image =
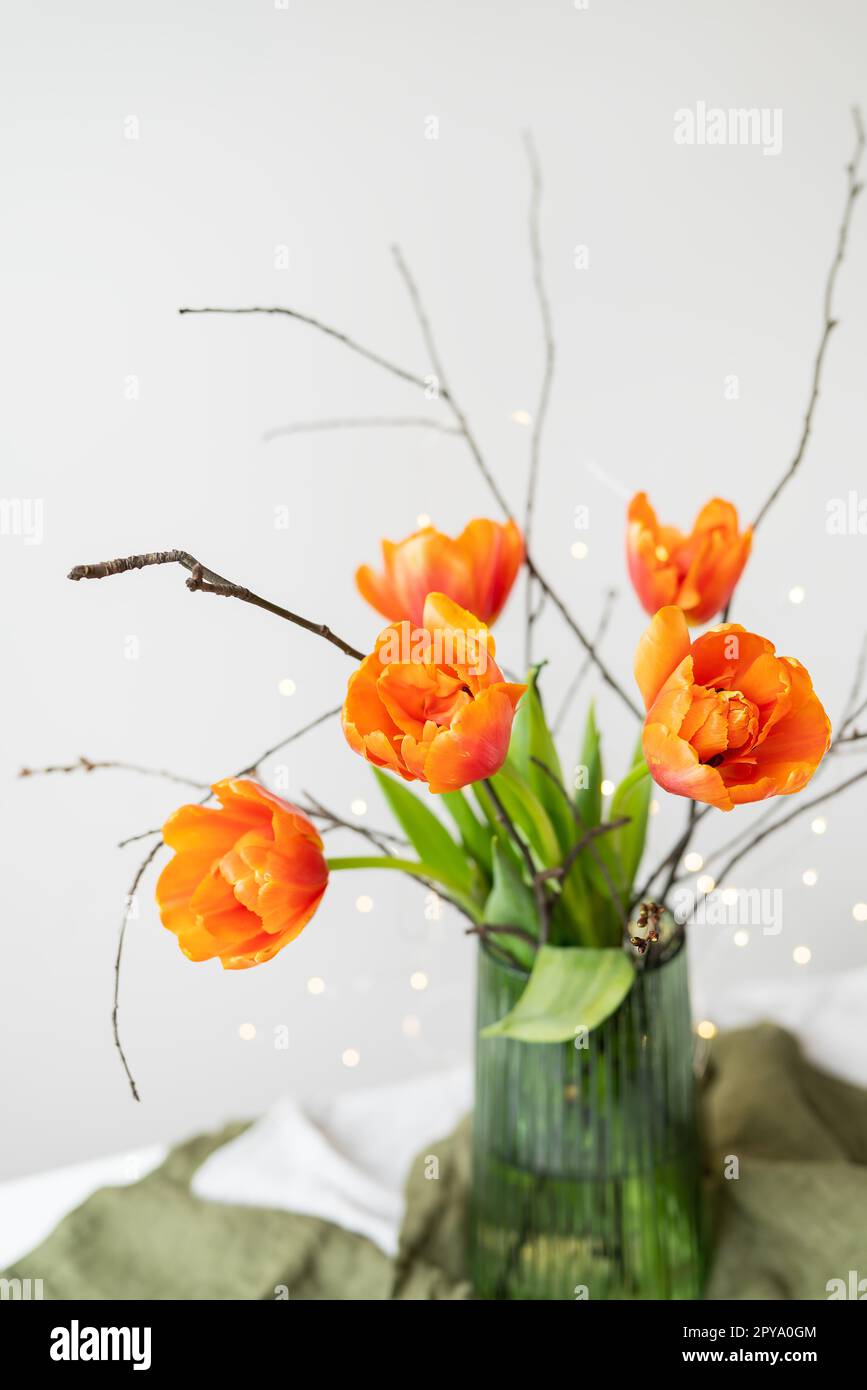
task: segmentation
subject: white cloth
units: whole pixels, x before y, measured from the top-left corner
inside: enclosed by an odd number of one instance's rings
[[[317,1106],[304,1106],[288,1097],[277,1102],[246,1132],[211,1155],[193,1176],[192,1191],[207,1200],[278,1208],[323,1218],[369,1238],[388,1255],[395,1255],[403,1211],[403,1184],[411,1159],[426,1145],[446,1136],[471,1106],[472,1078],[469,1066],[426,1076],[412,1082],[352,1091]]]

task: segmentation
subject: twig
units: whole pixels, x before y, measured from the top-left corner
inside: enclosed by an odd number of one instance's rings
[[[285,316],[308,325],[341,343],[346,347],[401,379],[421,388],[426,387],[424,380],[363,345],[348,335],[311,316],[287,307],[243,307],[239,308],[211,307],[196,308],[183,307],[178,310],[179,315],[199,315],[208,314],[231,315],[274,315]]]
[[[559,710],[552,725],[552,733],[557,734],[560,730],[570,706],[593,663],[591,657],[588,655],[567,689]],[[598,647],[606,634],[617,595],[617,591],[609,590],[606,594],[603,608],[593,640],[594,645]]]
[[[542,177],[536,148],[531,132],[524,132],[524,142],[531,175],[531,194],[529,218],[529,232],[534,286],[541,316],[545,351],[545,361],[538,405],[534,415],[530,454],[530,464],[525,508],[524,539],[527,550],[531,545],[539,468],[541,439],[551,391],[556,353],[550,307],[544,280],[540,227],[540,215],[542,192]],[[533,580],[528,570],[525,598],[525,666],[529,668],[532,658],[532,630],[538,614],[533,611]]]
[[[114,989],[112,1015],[112,1026],[115,1046],[120,1058],[129,1083],[134,1100],[140,1103],[140,1096],[129,1066],[120,1038],[118,1022],[120,971],[127,924],[139,885],[147,869],[165,843],[160,839],[150,850],[138,868],[132,881],[127,897],[127,904],[119,932],[114,973]]]
[[[645,880],[641,888],[633,897],[633,905],[649,896],[651,885],[663,871],[673,865],[675,874],[678,860],[685,850],[696,827],[713,808],[705,805],[699,812],[696,803],[690,802],[687,828],[672,848]],[[665,890],[667,894],[671,885],[670,881]]]
[[[687,826],[671,857],[666,878],[659,895],[660,902],[664,904],[673,882],[681,855],[685,853],[692,838],[698,818],[698,804],[694,801],[690,801],[687,818]]]
[[[605,822],[584,831],[580,839],[573,844],[560,865],[542,871],[536,876],[544,881],[550,879],[560,880],[566,876],[579,854],[596,839],[610,832],[629,824],[632,819],[628,816],[622,816],[613,820]]]
[[[730,858],[720,872],[719,878],[722,882],[738,862],[769,836],[801,815],[839,794],[867,776],[867,768],[862,768],[859,772],[825,793],[799,804],[793,811],[758,834],[753,836],[747,844]]]
[[[314,817],[326,819],[332,827],[351,831],[364,838],[386,856],[390,851],[388,845],[406,847],[409,842],[401,837],[390,832],[376,830],[370,827],[348,821],[331,810],[305,789],[302,793],[308,804],[299,804],[301,810]]]
[[[232,776],[236,778],[258,773],[262,763],[275,753],[288,746],[325,722],[340,714],[342,707],[338,706],[325,712],[266,750],[257,757],[255,761],[236,771]],[[134,842],[162,832],[161,828],[153,828],[128,837],[118,843],[118,848],[122,848]],[[213,793],[209,790],[198,804],[203,805],[212,799]]]
[[[823,322],[817,351],[814,361],[810,392],[799,441],[794,455],[788,467],[758,512],[752,524],[754,534],[783,490],[796,473],[804,457],[812,429],[813,415],[820,392],[826,350],[832,333],[839,321],[833,317],[833,296],[838,272],[844,259],[848,234],[855,203],[864,186],[858,182],[858,172],[865,145],[865,133],[860,109],[856,105],[852,111],[856,139],[852,158],[846,167],[847,181],[847,193],[842,220],[839,229],[834,257],[827,275],[823,304]],[[731,606],[731,598],[723,611],[723,621],[727,621]]]
[[[440,394],[449,406],[474,459],[494,498],[507,518],[512,520],[512,512],[484,459],[464,413],[445,381],[443,367],[432,332],[418,289],[399,248],[394,246],[393,253],[397,267],[407,287],[435,373],[441,384]],[[638,719],[643,717],[637,705],[623,689],[601,660],[595,647],[566,607],[563,601],[542,574],[525,544],[525,565],[595,663],[603,679]]]
[[[484,784],[493,802],[497,817],[520,852],[528,872],[540,920],[539,941],[541,945],[547,942],[549,930],[549,902],[542,879],[537,872],[530,849],[520,835],[490,779],[486,777]]]
[[[69,573],[68,578],[75,581],[83,579],[100,579],[131,570],[157,565],[176,563],[190,571],[190,578],[185,581],[191,591],[199,590],[221,596],[234,598],[256,606],[323,638],[354,659],[363,661],[365,654],[333,633],[327,625],[313,622],[265,599],[221,576],[206,567],[188,553],[180,550],[170,550],[116,558],[109,561],[76,566]]]
[[[759,511],[753,523],[754,533],[782,490],[794,474],[802,461],[811,431],[814,408],[819,395],[825,354],[829,338],[838,321],[833,316],[833,296],[837,275],[844,258],[848,233],[854,206],[863,186],[858,181],[857,176],[865,145],[865,134],[860,109],[855,106],[852,111],[856,135],[855,149],[850,163],[846,166],[847,178],[847,196],[838,235],[835,255],[828,273],[824,297],[824,321],[815,360],[810,395],[797,450],[787,470]]]
[[[490,491],[507,519],[512,519],[512,511],[485,461],[464,413],[457,404],[444,379],[441,362],[435,350],[429,324],[414,283],[398,250],[394,248],[396,261],[406,281],[425,337],[438,382],[438,396],[448,406]],[[284,307],[254,307],[239,308],[211,307],[179,309],[180,314],[271,314],[282,315],[308,325],[341,343],[349,349],[401,379],[421,389],[427,389],[428,382],[362,345],[348,335],[306,314]],[[627,706],[637,719],[642,717],[639,707],[626,693],[602,662],[589,639],[544,577],[528,553],[524,558],[528,569],[555,605],[566,623],[596,664],[604,680]]]
[[[208,784],[172,772],[125,762],[106,760],[92,760],[81,755],[75,763],[63,765],[50,765],[34,768],[22,767],[17,775],[22,778],[26,777],[56,774],[67,774],[79,772],[89,773],[100,770],[115,770],[129,772],[159,778],[198,789],[205,788]]]
[[[270,442],[278,438],[300,434],[359,428],[416,428],[427,429],[454,436],[460,436],[461,432],[458,427],[426,417],[374,417],[323,419],[297,422],[274,428],[264,433],[262,437],[264,442]]]
[[[628,918],[627,905],[614,883],[607,865],[593,842],[597,835],[622,826],[630,821],[631,817],[624,817],[616,821],[608,822],[590,832],[586,832],[583,839],[578,845],[571,848],[567,858],[573,859],[586,846],[604,880],[612,900],[616,906],[624,927]],[[562,795],[578,829],[585,833],[584,823],[563,782],[544,761],[536,757],[531,757],[531,761],[539,767],[549,778]]]

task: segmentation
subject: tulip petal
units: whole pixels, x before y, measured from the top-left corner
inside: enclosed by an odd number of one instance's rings
[[[515,708],[527,686],[501,683],[482,692],[460,712],[451,729],[441,731],[431,745],[425,764],[425,776],[433,793],[457,790],[474,782],[493,775],[506,762]]]
[[[679,607],[671,605],[657,611],[639,642],[635,659],[635,676],[647,710],[651,707],[664,684],[690,651],[690,643],[687,625],[683,612]],[[697,683],[706,683],[696,674]]]

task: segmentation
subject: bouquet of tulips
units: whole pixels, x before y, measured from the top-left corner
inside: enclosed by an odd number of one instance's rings
[[[305,929],[320,905],[334,871],[394,870],[413,876],[454,904],[492,951],[527,972],[519,1003],[485,1032],[537,1043],[572,1038],[576,1019],[592,1029],[621,1005],[637,972],[667,958],[682,934],[665,907],[665,889],[655,897],[634,887],[644,851],[651,786],[720,810],[802,790],[830,747],[830,724],[804,667],[737,623],[720,623],[692,640],[689,629],[728,604],[751,550],[751,530],[740,532],[735,507],[717,498],[702,509],[689,535],[659,524],[644,493],[629,505],[626,548],[630,576],[642,604],[653,615],[635,654],[635,677],[645,710],[637,742],[615,786],[606,777],[595,710],[589,707],[578,767],[566,776],[544,708],[544,667],[535,664],[521,683],[503,677],[491,629],[527,556],[515,521],[473,520],[455,540],[428,526],[397,544],[384,542],[384,570],[358,569],[358,590],[388,621],[367,656],[323,631],[359,661],[349,678],[340,716],[348,746],[368,762],[412,855],[396,855],[380,841],[376,855],[328,857],[313,814],[245,776],[226,777],[211,788],[220,805],[185,804],[166,820],[161,839],[174,854],[159,876],[156,893],[161,918],[191,962],[218,959],[225,969],[242,969],[268,962]],[[149,564],[180,560],[191,572],[188,586],[264,603],[177,551],[78,567],[72,578],[94,578]],[[688,840],[682,839],[660,869],[676,863]]]
[[[191,962],[218,959],[227,970],[269,962],[312,921],[334,872],[384,870],[409,874],[451,902],[490,951],[527,973],[518,1004],[486,1031],[528,1042],[554,1042],[573,1037],[576,1019],[592,1028],[618,1008],[641,971],[669,957],[683,933],[665,907],[681,858],[704,815],[802,791],[831,747],[830,723],[805,668],[793,657],[777,655],[772,641],[726,619],[758,525],[804,459],[830,334],[833,289],[855,200],[864,138],[858,117],[856,153],[848,167],[844,216],[825,299],[825,317],[798,451],[751,526],[741,531],[735,506],[716,497],[701,509],[689,534],[659,523],[645,492],[632,498],[625,521],[627,564],[633,588],[651,620],[635,652],[634,673],[640,700],[620,683],[540,567],[532,541],[535,487],[554,356],[536,220],[531,241],[546,349],[545,373],[531,437],[531,463],[524,526],[519,529],[446,374],[416,284],[400,251],[393,251],[421,328],[431,370],[418,374],[296,309],[181,310],[185,313],[270,313],[303,323],[417,389],[449,411],[451,425],[413,418],[370,421],[447,428],[461,437],[506,520],[472,520],[454,540],[428,525],[399,543],[383,542],[383,569],[359,568],[357,588],[387,622],[369,651],[361,651],[326,628],[227,579],[183,551],[154,552],[74,568],[70,579],[97,579],[158,564],[183,565],[189,589],[251,603],[336,645],[354,662],[339,712],[345,742],[370,764],[407,848],[355,825],[375,854],[327,857],[319,829],[346,824],[320,806],[292,803],[270,792],[257,777],[264,753],[241,773],[216,782],[203,801],[172,813],[132,883],[134,896],[146,866],[164,845],[173,852],[155,892],[162,921]],[[607,689],[637,715],[637,738],[615,769],[604,769],[596,710],[590,706],[577,768],[564,769],[546,712],[544,663],[528,662],[520,680],[504,676],[491,630],[522,570],[526,581],[527,651],[540,597],[549,602],[596,667]],[[688,802],[687,826],[662,863],[640,878],[652,784]],[[862,738],[854,723],[864,706],[857,683],[837,743]],[[804,810],[867,775],[863,770],[823,795],[801,803]],[[534,150],[528,143],[537,219],[540,184]],[[789,814],[762,832],[762,838],[793,818]],[[695,632],[721,614],[723,622]]]

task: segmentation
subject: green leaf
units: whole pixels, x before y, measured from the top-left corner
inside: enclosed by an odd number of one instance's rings
[[[641,752],[641,761],[636,763],[614,792],[610,808],[610,819],[614,820],[624,816],[630,817],[629,823],[605,837],[612,841],[618,869],[618,881],[625,897],[629,896],[644,850],[652,782],[647,765]]]
[[[413,793],[407,790],[397,779],[374,768],[374,774],[393,814],[421,859],[431,866],[442,879],[461,888],[464,893],[470,893],[474,887],[470,864],[465,854],[452,838],[438,817]]]
[[[574,840],[575,826],[568,795],[563,786],[562,768],[555,744],[548,728],[538,687],[538,675],[540,667],[536,667],[529,674],[527,691],[521,701],[515,716],[509,750],[509,763],[532,789],[554,827],[562,850],[566,852]]]
[[[554,1043],[574,1039],[579,1029],[592,1029],[614,1013],[628,993],[635,979],[634,968],[628,956],[618,948],[597,949],[578,947],[547,946],[540,947],[526,987],[516,1005],[504,1018],[482,1030],[482,1037],[507,1037],[527,1042]]]
[[[523,832],[538,858],[545,867],[554,867],[562,858],[559,840],[546,810],[528,783],[508,761],[490,780],[512,823]]]
[[[499,925],[519,927],[538,938],[539,922],[534,894],[516,870],[510,857],[502,848],[499,838],[493,838],[493,886],[484,908],[483,923],[494,926]],[[504,934],[500,940],[493,933],[491,938],[528,969],[533,963],[536,948],[516,935]]]
[[[493,860],[492,853],[492,837],[489,828],[479,822],[462,790],[440,794],[439,800],[445,806],[458,828],[464,847],[489,877],[492,871]]]
[[[595,716],[595,705],[591,702],[588,713],[579,764],[580,781],[575,791],[575,807],[586,829],[593,828],[600,823],[602,802],[601,785],[603,778],[600,738]]]

